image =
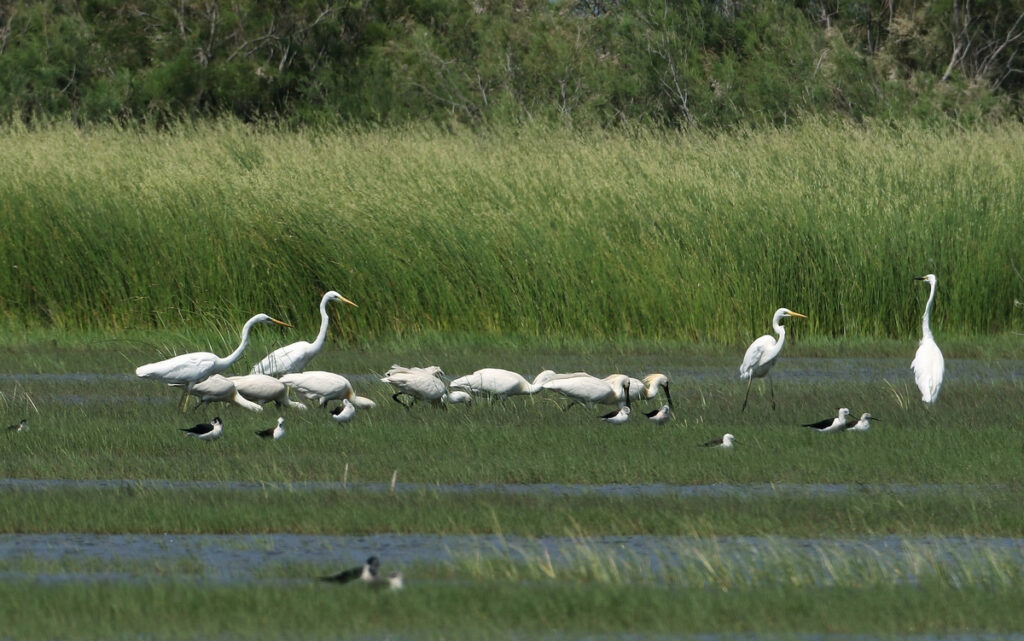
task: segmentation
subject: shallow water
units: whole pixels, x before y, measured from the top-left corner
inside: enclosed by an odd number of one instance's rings
[[[202,576],[213,580],[256,581],[261,572],[285,564],[305,564],[323,568],[322,575],[360,564],[370,555],[378,555],[389,570],[417,563],[445,563],[482,557],[503,557],[517,562],[549,558],[556,565],[579,559],[610,558],[649,570],[654,576],[708,556],[754,566],[771,564],[785,558],[786,563],[821,565],[821,583],[827,584],[832,566],[821,559],[868,559],[896,569],[901,580],[913,580],[920,568],[949,565],[955,570],[976,562],[985,566],[994,556],[1019,566],[1024,563],[1024,538],[906,537],[860,537],[841,539],[805,539],[774,537],[721,537],[705,539],[691,537],[638,535],[589,537],[582,540],[569,537],[526,537],[491,535],[380,534],[361,536],[280,534],[204,535],[0,534],[0,557],[6,564],[22,560],[92,563],[100,568],[89,576],[116,579],[102,568],[103,563],[128,562],[167,563],[185,560],[202,569]]]

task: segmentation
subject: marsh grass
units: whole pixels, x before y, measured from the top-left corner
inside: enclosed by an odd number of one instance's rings
[[[0,274],[5,326],[117,330],[164,328],[180,332],[221,333],[229,344],[246,318],[260,311],[292,321],[303,340],[316,333],[316,302],[326,289],[338,289],[361,306],[334,310],[333,336],[349,345],[456,332],[501,340],[504,336],[662,340],[736,344],[767,331],[771,312],[781,304],[808,314],[806,334],[832,338],[893,338],[915,334],[926,294],[910,277],[935,271],[941,288],[932,325],[943,335],[964,336],[1021,329],[1023,316],[1012,306],[1024,287],[1013,271],[1024,226],[1024,148],[1020,124],[970,132],[811,123],[790,129],[741,130],[728,134],[595,133],[587,136],[545,129],[456,136],[428,129],[281,132],[224,121],[183,126],[161,133],[55,125],[35,130],[6,126],[0,172],[0,250],[10,266]]]

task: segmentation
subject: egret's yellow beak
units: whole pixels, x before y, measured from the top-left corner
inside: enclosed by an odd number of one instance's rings
[[[790,311],[790,315],[793,316],[803,318],[807,318],[807,316],[806,315],[795,312]]]
[[[293,327],[293,326],[285,322],[275,319],[271,318],[270,321],[278,325],[290,328]]]
[[[340,296],[340,300],[353,306],[358,307],[358,305],[352,301],[342,296],[341,298]]]

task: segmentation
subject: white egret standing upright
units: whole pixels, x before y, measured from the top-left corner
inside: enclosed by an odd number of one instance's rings
[[[334,300],[343,302],[358,307],[355,303],[333,290],[326,293],[321,300],[319,307],[321,318],[321,326],[318,334],[313,342],[299,341],[273,351],[252,368],[250,374],[264,374],[272,376],[279,376],[286,373],[301,372],[322,348],[325,342],[329,321],[329,317],[326,308],[328,302]]]
[[[180,384],[186,386],[181,400],[186,399],[194,384],[227,369],[240,358],[249,342],[249,334],[252,327],[259,323],[272,323],[286,327],[292,327],[289,324],[272,318],[266,314],[257,314],[248,320],[242,328],[240,345],[230,354],[222,358],[211,352],[197,352],[180,355],[161,361],[140,366],[135,372],[138,377],[156,380],[169,384]]]
[[[770,387],[772,409],[775,409],[774,391],[769,374],[785,342],[785,328],[781,324],[782,318],[794,316],[806,319],[805,315],[792,311],[786,308],[779,308],[773,316],[772,327],[778,335],[778,339],[770,335],[764,335],[755,340],[748,348],[740,367],[740,378],[748,381],[745,397],[741,411],[745,410],[748,400],[751,383],[754,378],[768,377]]]
[[[937,280],[933,273],[922,277],[916,277],[915,280],[921,280],[930,283],[930,292],[922,319],[922,338],[911,366],[914,372],[916,383],[922,394],[922,401],[935,404],[943,381],[944,367],[944,358],[932,335],[929,324],[930,314],[933,307],[936,290]]]

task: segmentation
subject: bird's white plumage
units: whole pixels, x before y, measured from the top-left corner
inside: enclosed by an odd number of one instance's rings
[[[439,367],[435,366],[424,368],[410,368],[394,365],[380,381],[392,386],[396,391],[393,397],[397,402],[405,404],[397,399],[401,395],[406,395],[414,399],[413,402],[420,400],[440,404],[447,391],[445,384],[440,377],[443,373]]]
[[[846,428],[847,431],[867,431],[870,427],[870,420],[881,420],[874,417],[869,413],[863,413],[860,417],[858,421],[852,424],[848,424]]]
[[[271,376],[263,374],[250,374],[239,376],[227,377],[234,385],[238,393],[244,398],[257,404],[274,402],[277,407],[284,406],[296,409],[306,410],[307,406],[300,402],[292,400],[288,393],[288,386],[280,380]]]
[[[304,372],[287,374],[280,377],[280,381],[309,399],[318,402],[321,406],[325,406],[329,400],[339,400],[347,398],[359,409],[371,409],[376,406],[375,402],[368,398],[356,395],[350,381],[345,377],[331,372],[321,371]]]
[[[784,345],[786,333],[785,328],[781,323],[782,319],[791,316],[806,318],[805,315],[792,311],[786,308],[780,308],[773,314],[772,326],[779,338],[766,334],[753,341],[746,351],[739,370],[740,378],[748,381],[746,393],[742,409],[746,407],[750,389],[750,384],[753,379],[768,376],[774,364]],[[774,409],[774,395],[772,389],[772,405]]]
[[[655,398],[662,389],[669,404],[671,404],[671,396],[669,388],[669,380],[666,375],[658,373],[653,373],[644,377],[642,380],[631,377],[629,383],[630,398],[633,400],[649,400]]]
[[[630,406],[623,406],[616,412],[605,415],[601,417],[603,421],[617,425],[625,423],[629,418],[631,410]]]
[[[274,376],[294,372],[301,372],[322,348],[325,342],[329,322],[329,318],[326,308],[327,304],[332,301],[340,301],[357,307],[357,305],[334,290],[328,292],[323,296],[319,306],[321,318],[321,326],[318,334],[313,342],[299,341],[273,351],[252,368],[250,374],[263,374]]]
[[[618,404],[620,407],[626,405],[629,377],[621,374],[614,375],[601,379],[582,372],[570,374],[559,374],[551,377],[542,384],[543,389],[555,391],[560,393],[578,403],[589,405],[600,404]]]
[[[354,404],[348,399],[344,398],[341,405],[340,405],[330,412],[331,418],[338,423],[344,423],[350,421],[355,416],[356,408]]]
[[[522,375],[509,370],[497,368],[484,368],[476,371],[471,374],[457,378],[450,383],[450,387],[465,390],[474,394],[484,394],[500,398],[516,395],[531,395],[543,390],[542,384],[556,373],[551,370],[545,370],[538,374],[532,383],[526,380]]]
[[[285,435],[285,425],[284,427],[285,419],[282,417],[278,417],[275,427],[265,430],[258,431],[256,434],[263,438],[268,438],[274,440],[278,440]]]
[[[218,374],[214,374],[204,380],[194,384],[189,393],[199,399],[196,408],[206,403],[218,402],[233,403],[251,411],[262,412],[262,406],[240,395],[234,383],[231,379]]]
[[[448,390],[442,398],[444,403],[453,404],[464,404],[471,405],[473,398],[471,394],[463,390]]]
[[[936,292],[937,280],[935,274],[929,274],[923,277],[919,277],[915,280],[922,280],[930,284],[930,292],[922,319],[922,338],[911,366],[914,373],[915,381],[922,395],[922,401],[929,403],[935,403],[942,385],[944,373],[944,359],[940,349],[937,345],[930,329],[930,314],[933,307]]]
[[[657,424],[665,423],[671,417],[671,406],[667,404],[664,404],[657,410],[645,414],[649,420]]]
[[[837,408],[837,416],[830,419],[826,419],[810,424],[803,424],[803,426],[817,430],[823,433],[839,431],[846,428],[849,421],[849,417],[850,409],[845,408]]]
[[[156,380],[170,384],[179,384],[186,385],[186,394],[194,384],[227,369],[241,356],[249,342],[249,334],[252,327],[260,323],[274,323],[282,326],[291,327],[286,323],[272,318],[265,314],[257,314],[248,320],[242,328],[240,345],[230,354],[223,358],[208,352],[197,352],[179,355],[165,360],[140,366],[135,370],[138,377]]]

